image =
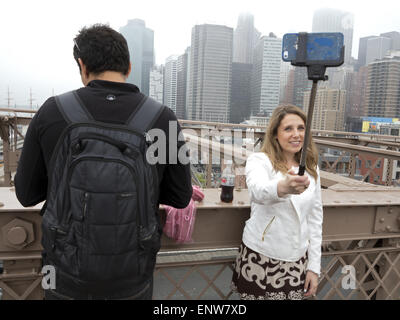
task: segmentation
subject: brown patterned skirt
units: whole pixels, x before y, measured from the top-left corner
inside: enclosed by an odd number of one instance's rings
[[[300,300],[304,299],[304,286],[306,273],[307,257],[306,255],[296,262],[289,262],[271,259],[252,250],[242,243],[239,249],[239,253],[236,259],[235,268],[232,280],[232,290],[240,294],[241,299],[248,300]]]

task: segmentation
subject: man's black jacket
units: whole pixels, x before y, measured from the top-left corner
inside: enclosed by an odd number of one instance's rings
[[[33,118],[27,132],[15,179],[15,185],[17,198],[23,206],[31,206],[37,204],[46,199],[48,179],[51,175],[48,171],[49,163],[58,139],[67,124],[58,109],[54,97],[50,97],[42,106]],[[110,123],[124,124],[144,96],[135,85],[130,84],[97,80],[93,80],[85,87],[77,90],[79,96],[95,120]],[[160,187],[159,202],[177,208],[183,208],[188,205],[192,194],[190,167],[180,163],[178,158],[177,164],[168,164],[168,151],[167,154],[167,164],[157,164]],[[177,121],[175,114],[169,108],[165,107],[159,118],[152,127],[163,130],[166,135],[168,146],[169,128],[169,121]],[[177,141],[177,153],[184,142]],[[177,128],[176,138],[181,130],[178,123]],[[111,94],[116,99],[107,99]]]

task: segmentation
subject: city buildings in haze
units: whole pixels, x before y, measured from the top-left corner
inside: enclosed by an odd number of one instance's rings
[[[252,64],[240,63],[233,62],[232,65],[232,75],[231,98],[230,119],[230,123],[240,123],[250,118],[250,87],[252,71]]]
[[[323,8],[325,9],[320,9],[314,12],[312,27],[312,32],[339,32],[343,33],[344,37],[345,53],[345,63],[350,64],[351,60],[353,37],[354,21],[354,17],[352,13],[346,12],[340,10],[332,9],[327,9]]]
[[[172,110],[176,113],[177,93],[177,71],[178,55],[171,55],[166,60],[164,71],[164,91],[163,89],[164,94],[163,103]]]
[[[187,119],[186,112],[186,101],[188,81],[189,62],[190,50],[189,46],[184,53],[178,57],[177,66],[177,87],[176,110],[176,116],[180,119]]]
[[[120,28],[121,34],[126,38],[129,48],[130,58],[132,65],[132,71],[126,82],[134,84],[139,87],[140,91],[146,95],[149,95],[150,73],[154,65],[154,33],[152,29],[147,28],[144,21],[139,19],[128,20],[128,24]]]
[[[278,38],[272,33],[267,36],[261,37],[256,46],[254,51],[253,66],[251,85],[251,111],[252,115],[256,115],[260,113],[267,114],[271,114],[274,109],[278,106],[279,102],[280,80],[281,57],[282,43],[282,39]]]
[[[228,122],[229,118],[232,68],[233,36],[233,29],[227,26],[217,25],[205,24],[194,26],[192,30],[190,58],[190,69],[189,86],[187,96],[187,118],[191,120],[196,120],[220,122]]]
[[[391,47],[391,42],[393,41],[389,38],[380,36],[379,37],[375,37],[368,39],[367,43],[366,54],[366,65],[376,60],[379,60],[384,58],[386,54],[390,51]]]
[[[344,118],[346,94],[345,90],[336,89],[332,89],[324,87],[319,87],[316,95],[312,120],[312,129],[321,130],[328,130],[343,131],[344,127]],[[309,101],[311,92],[306,92],[304,96],[305,113],[308,111]]]
[[[158,66],[160,67],[154,67],[150,72],[150,73],[149,96],[157,101],[161,103],[163,103],[163,78],[164,80],[163,71],[163,66]]]
[[[368,70],[364,111],[366,116],[373,117],[400,118],[400,56],[393,56],[389,56],[383,59],[372,62],[368,65]]]
[[[237,26],[234,32],[234,39],[233,44],[234,48],[233,57],[233,62],[248,64],[253,64],[253,56],[254,48],[257,42],[261,35],[254,27],[254,15],[247,13],[243,13],[239,15]]]

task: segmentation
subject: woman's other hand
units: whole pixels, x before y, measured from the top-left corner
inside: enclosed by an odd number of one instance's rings
[[[308,270],[306,274],[306,277],[304,289],[304,297],[316,296],[316,293],[318,285],[318,275],[315,273],[309,270]]]

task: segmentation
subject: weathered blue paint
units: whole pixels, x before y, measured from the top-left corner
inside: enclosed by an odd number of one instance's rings
[[[332,62],[341,60],[341,55],[343,44],[343,33],[309,33],[307,40],[307,61],[327,61]],[[282,59],[285,61],[292,61],[296,60],[297,52],[298,36],[297,32],[296,34],[292,33],[293,34],[285,34],[283,38],[282,55]]]

